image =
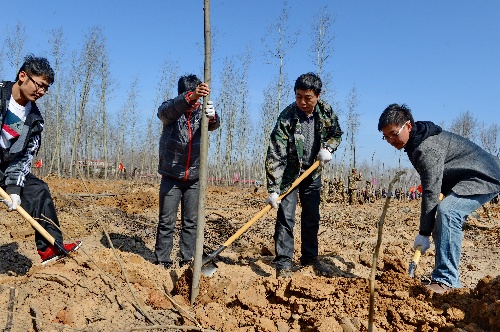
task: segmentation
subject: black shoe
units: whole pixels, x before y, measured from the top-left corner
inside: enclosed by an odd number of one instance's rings
[[[430,285],[432,282],[432,280],[430,276],[422,276],[421,279],[421,283],[423,286]]]
[[[179,267],[182,267],[186,265],[190,265],[193,261],[193,259],[188,259],[190,260],[183,260],[179,262]]]
[[[172,262],[156,262],[157,265],[161,265],[164,269],[168,270],[168,269],[172,268],[173,264]]]

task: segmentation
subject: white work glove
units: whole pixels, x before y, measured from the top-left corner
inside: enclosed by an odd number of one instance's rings
[[[430,237],[428,236],[424,236],[419,234],[419,235],[416,236],[414,243],[414,249],[416,249],[420,244],[422,254],[424,254],[426,250],[428,250],[430,247]]]
[[[318,157],[321,166],[322,166],[332,160],[332,155],[327,149],[323,148],[319,150]]]
[[[271,204],[272,207],[277,209],[280,202],[279,200],[278,202],[278,194],[272,191],[266,200],[266,204]]]
[[[205,110],[205,114],[209,119],[213,119],[215,116],[215,110],[213,104],[213,103],[210,99],[207,103]]]
[[[11,194],[10,197],[10,201],[5,199],[3,201],[7,206],[9,211],[12,211],[17,209],[17,208],[21,203],[21,199],[19,195],[17,194]]]

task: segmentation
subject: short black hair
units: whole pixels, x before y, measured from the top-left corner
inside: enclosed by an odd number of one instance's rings
[[[197,86],[202,83],[200,79],[195,75],[193,74],[189,74],[191,75],[185,75],[180,77],[178,83],[178,93],[179,95],[185,92],[190,91],[194,91]]]
[[[303,74],[298,77],[295,83],[294,90],[295,93],[298,90],[313,90],[314,94],[318,97],[321,92],[322,88],[322,83],[320,77],[314,73],[310,72],[309,73]]]
[[[50,65],[49,61],[45,58],[41,57],[36,57],[30,54],[25,57],[24,62],[20,68],[18,72],[16,78],[16,82],[19,78],[20,71],[23,71],[30,75],[35,76],[40,76],[44,78],[51,84],[54,82],[54,72]]]
[[[400,105],[395,103],[388,106],[382,113],[379,119],[378,126],[378,130],[381,131],[385,126],[393,124],[400,126],[402,126],[408,121],[410,121],[411,125],[414,126],[414,120],[411,111],[406,104]]]

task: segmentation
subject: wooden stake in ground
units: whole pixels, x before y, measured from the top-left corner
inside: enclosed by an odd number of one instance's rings
[[[395,176],[389,184],[388,193],[383,209],[381,217],[378,224],[378,234],[377,241],[373,256],[371,273],[370,280],[370,300],[368,330],[369,332],[373,331],[374,305],[375,274],[376,274],[377,261],[382,240],[383,225],[387,210],[388,209],[391,197],[390,193],[392,192],[393,185],[398,181],[400,176],[406,172],[400,171],[395,174]]]
[[[198,215],[196,243],[195,254],[193,268],[193,276],[190,301],[193,306],[199,292],[199,288],[203,255],[205,217],[205,202],[207,178],[208,130],[208,119],[203,113],[201,124],[201,134],[199,186],[199,192]],[[210,0],[204,0],[204,28],[205,50],[204,77],[204,82],[211,86],[211,41],[210,18]],[[205,108],[209,99],[207,95],[203,100],[203,111]]]

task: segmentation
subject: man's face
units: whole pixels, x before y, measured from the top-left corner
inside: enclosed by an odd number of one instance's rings
[[[19,72],[19,79],[21,82],[20,89],[20,93],[22,98],[33,102],[40,98],[47,92],[50,85],[46,78],[41,76],[31,75],[23,71]]]
[[[407,142],[408,142],[412,126],[410,121],[406,121],[402,126],[395,124],[390,124],[382,128],[383,138],[385,140],[394,147],[399,150],[406,146]]]
[[[303,90],[297,89],[295,93],[296,101],[297,105],[301,111],[302,111],[308,115],[312,114],[314,110],[319,99],[320,95],[316,96],[313,90]]]

